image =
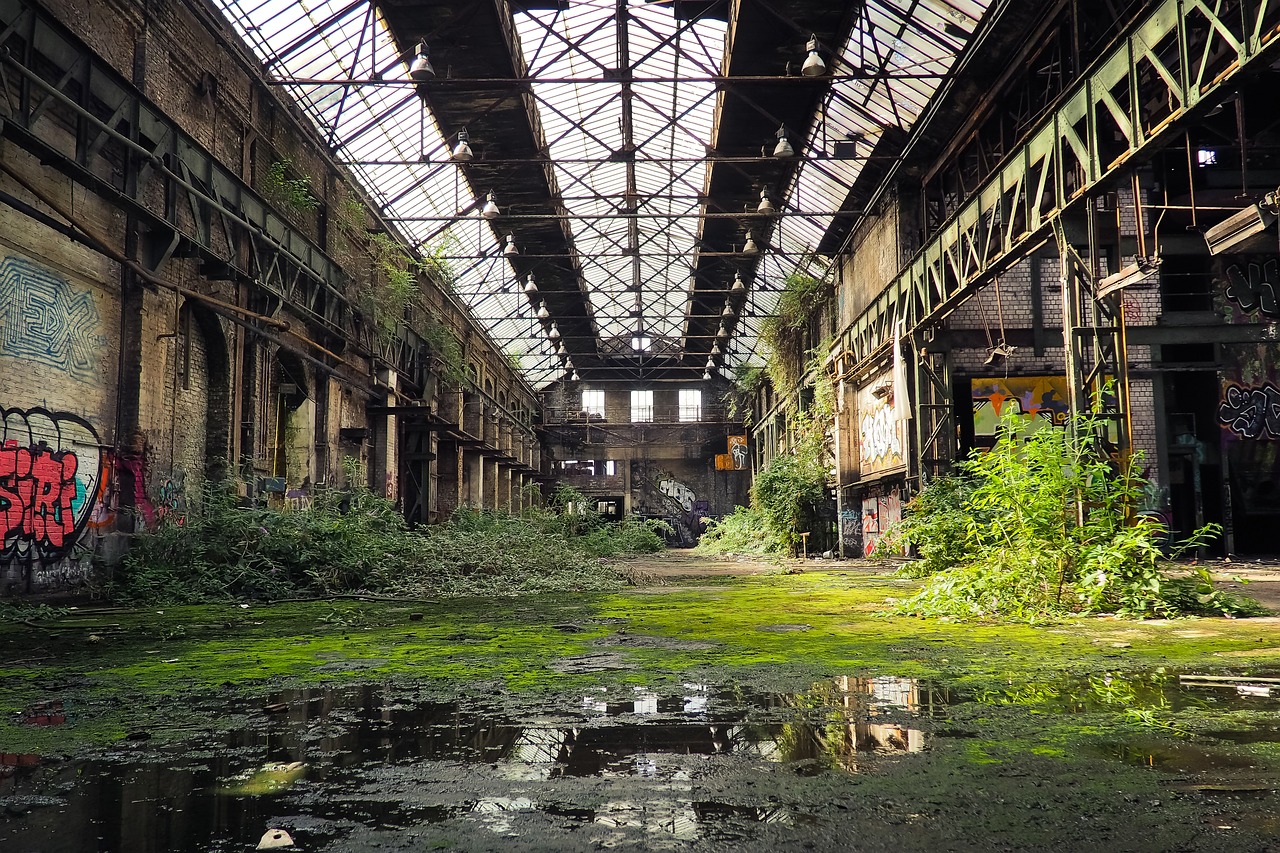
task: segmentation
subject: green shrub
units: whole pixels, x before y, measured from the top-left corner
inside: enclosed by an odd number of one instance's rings
[[[518,516],[506,513],[461,509],[449,523],[411,530],[393,503],[363,488],[347,492],[317,489],[308,508],[294,510],[240,506],[230,488],[210,489],[200,504],[187,514],[184,526],[166,525],[139,536],[107,592],[123,602],[195,602],[240,599],[274,599],[358,592],[437,597],[478,594],[501,595],[566,590],[614,589],[623,582],[603,558],[658,550],[663,544],[656,525],[635,520],[609,524],[596,514],[537,508]]]
[[[929,577],[921,592],[897,606],[900,613],[969,618],[996,617],[1034,619],[1061,614],[1105,612],[1137,617],[1203,612],[1231,614],[1252,612],[1256,607],[1214,589],[1206,572],[1180,578],[1167,575],[1159,544],[1164,531],[1152,524],[1132,521],[1130,510],[1145,484],[1132,469],[1118,470],[1100,445],[1101,422],[1088,416],[1077,419],[1074,430],[1044,429],[1029,432],[1012,412],[1001,423],[999,441],[989,453],[977,453],[957,465],[958,476],[934,482],[909,505],[906,518],[889,532],[885,549],[915,544],[924,559],[908,571]],[[1206,525],[1188,544],[1198,545],[1218,534],[1218,525]]]
[[[731,513],[719,519],[710,520],[695,550],[705,554],[744,554],[761,556],[785,552],[785,545],[771,533],[760,512],[753,508],[738,506]]]

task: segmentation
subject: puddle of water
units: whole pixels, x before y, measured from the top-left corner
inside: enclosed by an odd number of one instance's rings
[[[1096,747],[1099,754],[1131,765],[1148,767],[1182,773],[1231,770],[1238,771],[1258,769],[1255,759],[1193,744],[1152,738],[1120,742],[1106,742]]]
[[[1087,713],[1130,710],[1157,710],[1172,712],[1194,709],[1216,711],[1253,710],[1273,710],[1280,707],[1280,687],[1251,683],[1247,677],[1219,682],[1203,682],[1183,679],[1178,673],[1162,671],[1140,673],[1106,674],[1041,681],[1029,680],[1011,680],[1007,686],[980,692],[970,698],[985,704],[1016,704],[1042,706],[1057,713]]]
[[[911,680],[839,678],[807,694],[755,693],[692,683],[675,696],[636,688],[631,696],[585,695],[579,708],[542,709],[537,716],[516,720],[489,708],[416,701],[381,686],[285,691],[265,703],[285,710],[267,715],[253,708],[227,709],[247,716],[248,726],[173,747],[129,743],[94,761],[14,763],[0,780],[0,850],[79,850],[73,839],[98,839],[95,850],[138,852],[249,850],[268,826],[285,826],[304,850],[319,850],[329,843],[355,844],[364,835],[452,822],[502,838],[527,822],[590,828],[605,838],[680,841],[739,838],[750,824],[803,824],[817,817],[782,805],[763,788],[747,797],[716,798],[703,782],[785,766],[799,779],[865,771],[888,758],[923,752],[929,735],[908,723],[946,704],[946,692]]]

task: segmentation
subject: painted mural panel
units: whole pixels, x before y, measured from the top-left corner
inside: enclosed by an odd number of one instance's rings
[[[715,458],[715,466],[717,470],[730,471],[742,471],[748,468],[747,435],[741,435],[727,436],[727,452],[723,454],[717,454]]]
[[[0,348],[6,356],[52,367],[65,373],[74,380],[91,383],[99,379],[99,363],[105,342],[100,333],[100,318],[92,292],[75,288],[56,272],[23,258],[7,256],[0,263]]]
[[[1069,394],[1065,376],[1017,376],[994,378],[976,378],[971,380],[971,390],[975,445],[988,446],[993,444],[1001,417],[1012,407],[1029,426],[1064,426],[1069,418]]]
[[[893,524],[902,519],[902,506],[900,492],[895,488],[886,494],[866,496],[863,498],[861,508],[863,556],[870,556],[876,545]]]
[[[892,399],[892,382],[890,373],[886,371],[858,389],[857,396],[858,427],[859,437],[859,471],[862,478],[902,468],[904,464],[903,424],[898,418]]]
[[[75,559],[75,550],[88,526],[105,523],[102,515],[95,512],[104,493],[104,459],[101,444],[93,427],[79,416],[40,409],[4,409],[0,441],[0,526],[3,530],[3,543],[0,555],[10,581],[19,581],[36,588],[74,579],[67,575],[83,575],[89,563]]]

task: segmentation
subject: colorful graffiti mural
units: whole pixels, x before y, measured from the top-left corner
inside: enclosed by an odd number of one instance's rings
[[[0,263],[0,348],[7,356],[39,363],[59,369],[78,381],[91,382],[98,380],[99,363],[106,341],[99,335],[100,317],[91,291],[75,291],[67,281],[50,270],[21,258],[7,256]]]
[[[859,440],[859,469],[862,477],[900,468],[904,465],[902,429],[902,422],[891,398],[892,379],[888,373],[883,373],[858,389],[857,396]]]
[[[899,491],[895,489],[888,494],[863,497],[861,510],[863,555],[869,557],[880,540],[893,524],[902,519],[902,505]]]
[[[747,470],[748,464],[747,435],[732,435],[727,437],[727,453],[715,455],[715,466],[716,470],[736,471]]]
[[[972,407],[975,439],[994,438],[1001,418],[1010,406],[1030,425],[1045,426],[1064,426],[1070,417],[1069,394],[1065,376],[1016,376],[1010,377],[972,379],[971,384]]]
[[[1280,388],[1268,382],[1258,386],[1244,386],[1233,383],[1226,384],[1218,412],[1219,423],[1230,432],[1241,438],[1251,439],[1280,440]]]
[[[3,528],[3,547],[0,554],[5,561],[50,562],[66,557],[92,518],[95,501],[102,488],[103,463],[100,441],[92,426],[78,416],[38,409],[3,409],[3,433],[0,437],[0,524]]]

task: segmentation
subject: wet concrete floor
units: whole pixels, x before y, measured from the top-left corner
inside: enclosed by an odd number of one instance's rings
[[[1280,851],[1280,671],[1236,657],[1209,673],[1190,669],[1022,669],[993,680],[938,659],[953,675],[925,678],[887,674],[882,664],[811,680],[799,689],[775,689],[767,667],[739,671],[704,667],[714,677],[684,681],[654,676],[627,655],[719,655],[727,641],[702,641],[696,626],[677,637],[618,631],[544,665],[562,681],[552,690],[521,692],[495,682],[457,686],[397,675],[320,669],[314,677],[344,676],[339,683],[192,690],[167,709],[168,729],[140,727],[106,743],[0,753],[0,852],[9,853],[248,851],[288,841],[303,851],[706,850],[1031,851]],[[20,726],[56,731],[113,711],[70,689],[48,690],[71,699],[34,702],[21,710]],[[754,648],[771,637],[817,648],[823,628],[813,610],[795,623],[765,615],[743,644]],[[1217,629],[1198,621],[1168,628],[1198,640]],[[1129,643],[1102,639],[1100,657],[1118,662]],[[587,623],[551,625],[571,635]]]

